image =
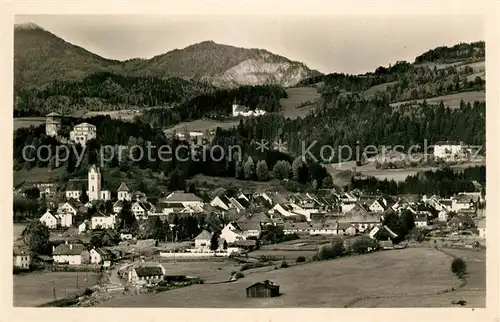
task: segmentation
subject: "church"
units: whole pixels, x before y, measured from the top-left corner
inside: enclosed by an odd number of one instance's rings
[[[70,179],[66,191],[66,198],[69,199],[73,198],[75,199],[79,199],[83,190],[86,189],[87,194],[89,201],[100,200],[105,200],[103,201],[111,200],[111,194],[110,190],[105,189],[102,185],[102,177],[99,168],[95,165],[91,165],[88,171],[88,176],[87,180],[77,179]]]

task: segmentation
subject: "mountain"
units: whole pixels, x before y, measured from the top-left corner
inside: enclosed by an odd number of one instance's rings
[[[198,80],[205,80],[217,86],[228,86],[274,84],[284,86],[294,86],[302,79],[322,74],[317,71],[312,70],[303,64],[272,53],[262,49],[250,49],[218,44],[212,41],[205,41],[187,47],[181,50],[177,49],[161,55],[156,56],[148,60],[133,60],[125,63],[125,69],[143,75],[187,77]]]
[[[30,23],[15,26],[14,37],[14,68],[15,88],[19,89],[34,86],[39,86],[58,79],[77,79],[95,72],[110,72],[133,76],[177,77],[206,81],[214,85],[223,87],[243,85],[254,85],[271,84],[285,86],[293,86],[303,79],[311,76],[322,75],[318,71],[312,70],[302,63],[293,61],[286,58],[261,49],[250,49],[218,44],[212,41],[206,41],[189,46],[183,49],[176,49],[149,59],[133,59],[125,61],[110,60],[90,52],[83,48],[69,43],[35,24]]]
[[[80,47],[69,43],[51,33],[32,23],[16,25],[14,29],[14,80],[15,88],[17,89],[45,84],[56,79],[75,79],[91,73],[108,70],[112,66],[119,66],[122,62],[114,60],[109,60],[92,53]]]

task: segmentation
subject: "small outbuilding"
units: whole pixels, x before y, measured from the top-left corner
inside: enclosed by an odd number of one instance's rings
[[[279,295],[279,286],[268,280],[267,280],[263,282],[258,282],[251,285],[246,288],[246,294],[248,298],[264,298],[275,297]]]

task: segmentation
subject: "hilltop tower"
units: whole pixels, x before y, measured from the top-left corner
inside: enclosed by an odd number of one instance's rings
[[[98,200],[102,199],[101,196],[101,174],[99,169],[96,165],[92,165],[89,169],[88,174],[88,190],[87,194],[88,194],[89,201]]]
[[[53,136],[57,137],[61,126],[62,117],[59,113],[53,112],[47,115],[46,116],[46,120],[45,124],[46,134],[48,136]]]

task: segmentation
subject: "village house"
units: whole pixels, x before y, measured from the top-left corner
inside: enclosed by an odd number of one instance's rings
[[[30,251],[22,247],[14,245],[13,250],[13,266],[22,269],[29,269],[32,261],[32,257]]]
[[[238,240],[245,240],[246,236],[243,231],[238,224],[238,223],[234,222],[230,222],[223,228],[221,232],[220,237],[227,241],[229,243],[233,243]]]
[[[311,229],[311,224],[310,224],[306,222],[295,222],[297,223],[290,222],[286,221],[288,222],[285,222],[283,228],[283,232],[286,234],[292,234],[296,233],[297,234],[301,234],[305,233],[309,234],[312,228]]]
[[[359,230],[353,224],[344,222],[341,222],[337,224],[337,225],[338,234],[340,235],[353,236],[359,233]]]
[[[84,220],[79,226],[78,224],[78,228],[79,234],[81,234],[88,230],[91,225],[90,221],[88,220]]]
[[[443,211],[439,211],[438,216],[438,220],[439,222],[443,222],[446,223],[448,221],[449,217],[449,212],[445,210],[441,210]]]
[[[193,207],[202,209],[204,204],[203,200],[194,194],[192,193],[187,193],[183,191],[175,191],[170,194],[166,197],[164,201],[167,203],[180,203],[184,205],[184,207]]]
[[[123,240],[132,240],[133,238],[133,234],[128,231],[124,230],[123,230],[121,231],[120,232],[120,239]]]
[[[137,219],[138,220],[144,220],[148,218],[148,216],[155,212],[152,206],[149,202],[145,202],[135,201],[131,206],[131,210],[134,215]]]
[[[266,111],[260,109],[250,110],[249,107],[243,106],[244,105],[233,104],[232,107],[232,116],[234,117],[241,116],[245,117],[254,116],[260,116],[266,114]]]
[[[309,232],[310,235],[337,235],[338,233],[338,223],[336,222],[324,222],[322,223],[313,223],[311,228]]]
[[[104,248],[95,248],[91,249],[89,253],[90,257],[90,263],[95,264],[100,264],[104,267],[110,267],[111,265],[112,253],[107,250]]]
[[[452,229],[455,230],[460,230],[464,229],[473,228],[474,227],[474,223],[472,219],[469,215],[456,215],[448,221],[447,226]]]
[[[350,192],[345,192],[341,194],[340,198],[341,202],[345,204],[354,203],[358,201],[358,199],[355,195]]]
[[[369,237],[373,239],[376,239],[382,236],[380,235],[383,234],[393,239],[397,237],[398,237],[398,235],[388,227],[385,225],[377,225],[371,229],[369,233]]]
[[[436,158],[445,159],[449,159],[454,158],[462,154],[463,152],[463,143],[461,142],[445,141],[440,141],[435,143],[434,148],[434,157]]]
[[[74,126],[73,130],[71,131],[70,132],[70,140],[74,142],[75,143],[79,144],[83,147],[85,147],[87,142],[92,139],[96,139],[97,135],[97,133],[96,126],[88,123],[82,123]]]
[[[98,213],[93,215],[91,218],[91,228],[92,230],[99,229],[114,229],[114,228],[116,221],[116,215],[112,214],[106,214],[99,212]]]
[[[50,229],[54,229],[56,228],[58,223],[58,219],[48,210],[40,217],[39,221],[41,222]]]
[[[347,212],[344,217],[339,218],[339,222],[345,222],[349,223],[353,225],[361,232],[365,231],[366,229],[370,229],[381,223],[381,213],[370,213],[358,203],[356,203],[354,208]]]
[[[52,196],[56,193],[57,189],[57,187],[55,183],[35,183],[34,186],[35,187],[40,190],[40,196],[43,197],[48,197]]]
[[[451,209],[454,211],[458,211],[464,209],[470,209],[474,207],[474,203],[469,196],[465,194],[461,194],[456,196],[452,198],[452,202]]]
[[[86,179],[70,179],[68,182],[66,189],[65,194],[67,200],[74,199],[79,200],[80,196],[81,196],[82,192],[87,190],[87,185],[88,183]]]
[[[425,214],[417,214],[414,220],[416,228],[417,227],[427,227],[428,225],[428,216]]]
[[[195,247],[197,251],[202,251],[202,252],[206,251],[210,251],[210,249],[212,234],[205,230],[203,230],[199,235],[195,237]]]
[[[53,251],[52,253],[54,261],[59,264],[64,264],[77,265],[86,264],[90,262],[90,254],[83,244],[74,244],[66,242],[55,247],[53,245]]]
[[[128,281],[135,283],[141,283],[154,284],[159,282],[163,280],[166,273],[165,268],[160,264],[139,263],[141,264],[131,268],[128,273]]]
[[[125,182],[122,182],[117,190],[118,200],[124,201],[123,200],[131,201],[132,199],[132,194]]]

